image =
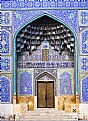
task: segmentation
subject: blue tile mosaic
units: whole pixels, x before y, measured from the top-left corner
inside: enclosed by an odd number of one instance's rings
[[[8,32],[12,33],[12,26],[1,26],[2,30],[8,31]]]
[[[19,94],[22,95],[27,95],[32,94],[32,75],[29,73],[25,71],[26,72],[23,72],[20,76],[19,81],[20,85],[20,89]]]
[[[1,23],[4,24],[2,23],[6,24],[9,24],[10,22],[10,16],[9,12],[4,12],[6,13],[1,13],[1,18],[2,16]]]
[[[39,80],[43,80],[43,81],[47,80],[51,80],[49,81],[54,80],[55,80],[52,76],[46,73],[43,74],[45,75],[42,74],[39,79]]]
[[[84,30],[86,31],[82,32],[81,36],[82,46],[82,54],[84,54],[88,55],[88,30]]]
[[[1,32],[1,37],[0,44],[0,48],[1,54],[9,54],[10,52],[10,47],[11,49],[10,45],[11,47],[10,42],[11,44],[10,39],[10,33],[7,31],[3,29]]]
[[[71,95],[72,93],[72,82],[71,75],[67,72],[63,72],[60,76],[60,94],[63,95]]]
[[[77,9],[81,8],[82,9],[86,9],[88,6],[88,0],[84,1],[86,0],[78,0],[80,1],[76,0],[67,0],[69,1],[63,0],[64,1],[61,0],[57,1],[59,0],[52,1],[54,0],[23,0],[9,1],[2,0],[1,3],[1,8],[4,9],[20,9],[24,8],[27,9],[25,8],[30,9],[34,9],[43,8],[44,9],[48,7],[49,8],[51,9],[54,8],[58,9],[56,8],[61,9],[73,9],[71,8]]]
[[[13,12],[13,29],[14,31],[13,36],[18,30],[18,29],[31,20],[45,13],[46,13],[60,20],[64,23],[68,25],[74,30],[77,35],[79,31],[78,24],[78,10],[71,10],[74,9],[88,9],[88,0],[59,0],[61,1],[55,0],[56,1],[50,0],[11,0],[1,0],[1,9],[4,10],[16,10],[14,11]],[[10,13],[7,11],[0,13],[0,23],[2,23],[2,28],[4,32],[0,33],[5,37],[2,37],[2,40],[4,41],[0,41],[0,51],[2,51],[2,54],[10,54],[10,45],[9,41],[11,41],[9,32],[12,32],[11,21],[9,20],[12,20],[11,17]],[[31,80],[31,75],[28,76],[28,72],[25,72],[20,78],[22,81],[20,81],[20,94],[24,95],[32,93],[32,85],[30,81],[29,83],[28,80],[25,75]],[[61,80],[61,88],[60,93],[63,94],[68,95],[72,94],[71,76],[65,72],[66,78],[64,79],[62,74]],[[86,31],[82,33],[82,54],[88,54],[88,48],[87,44],[88,36],[87,38],[88,32],[88,30],[86,30]],[[9,72],[11,69],[10,64],[11,66],[11,60],[9,59],[3,58],[1,61],[2,64],[0,68],[4,71]],[[81,11],[81,21],[80,21],[82,25],[88,25],[88,13],[83,11],[82,13]],[[35,78],[37,74],[44,72],[44,71],[49,72],[54,75],[57,76],[57,71],[54,69],[38,69],[38,73],[36,71],[35,74],[34,72]],[[82,63],[81,67],[82,71],[87,71],[88,69],[88,60],[87,58],[85,59],[86,58],[82,59]],[[34,53],[34,58],[32,58],[38,60],[40,59],[41,61],[41,58],[36,57],[36,53]],[[68,90],[66,87],[65,89],[65,84],[67,84],[67,77],[69,80],[68,86]],[[22,78],[27,80],[28,84],[30,84],[31,86],[27,86],[27,83],[22,80],[23,79]],[[62,9],[72,9],[70,10],[60,10]],[[66,80],[64,84],[62,84],[62,83],[65,79]],[[53,56],[52,57],[56,58],[57,55]],[[25,86],[25,87],[21,84],[23,83]],[[48,9],[52,9],[53,10],[48,10]],[[59,10],[54,10],[54,9],[58,9]],[[29,11],[27,10],[32,9]],[[29,90],[29,91],[27,90],[28,88]],[[37,70],[36,68],[35,70]],[[40,9],[42,10],[39,10]],[[62,64],[63,66],[63,63]]]
[[[3,72],[7,72],[7,73],[11,71],[12,67],[12,62],[11,57],[2,56],[1,59],[1,71]]]
[[[81,71],[85,72],[88,71],[88,58],[87,57],[83,57],[82,59],[81,57]]]
[[[86,25],[87,27],[88,23],[88,11],[82,11],[81,14],[82,19],[81,20],[81,24]]]
[[[10,79],[6,78],[8,77],[2,76],[0,78],[1,82],[0,80],[1,89],[0,87],[1,91],[1,97],[0,95],[1,100],[0,98],[1,102],[2,103],[6,103],[11,102],[11,86]]]
[[[55,18],[59,18],[57,19],[68,25],[76,32],[74,33],[78,33],[78,11],[76,10],[56,10],[58,11],[54,10],[42,10],[32,11],[34,10],[29,11],[25,10],[27,11],[23,11],[19,10],[21,11],[15,11],[13,12],[13,16],[14,30],[14,35],[16,33],[18,29],[31,20],[33,20],[35,18],[40,17],[38,16],[42,15],[46,13],[46,15],[48,15],[52,17],[53,16]]]
[[[88,77],[85,77],[82,81],[82,101],[84,102],[88,102]]]
[[[11,26],[12,22],[11,17],[12,19],[12,12],[10,11],[4,11],[0,13],[0,19],[1,25],[6,26]]]

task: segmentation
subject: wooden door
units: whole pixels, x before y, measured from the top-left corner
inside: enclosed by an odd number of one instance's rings
[[[37,100],[38,104],[37,102],[38,105],[38,108],[54,108],[54,82],[44,82],[40,81],[42,82],[38,82],[37,88],[38,90],[37,91],[38,95],[36,96],[38,96]]]
[[[46,86],[47,90],[46,88],[47,94],[47,107],[52,107],[53,109],[54,105],[54,83],[52,82],[48,83],[45,83],[48,85]]]

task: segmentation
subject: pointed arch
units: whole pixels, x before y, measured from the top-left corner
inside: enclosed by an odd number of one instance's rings
[[[46,72],[44,72],[40,74],[34,79],[39,80],[37,79],[41,80],[48,79],[46,80],[51,80],[55,81],[56,80],[54,76],[55,75],[50,74],[52,73]],[[45,78],[45,76],[46,76],[46,77]]]
[[[75,63],[76,67],[76,73],[75,71],[76,77],[76,92],[78,95],[78,67],[77,69],[78,64],[77,51],[77,47],[76,34],[73,29],[63,22],[57,18],[53,16],[46,13],[43,14],[35,18],[28,22],[19,29],[16,33],[14,39],[14,95],[16,95],[16,62],[17,58],[16,53],[16,39],[19,32],[26,26],[36,20],[44,16],[46,16],[54,20],[55,21],[56,21],[64,25],[64,27],[65,25],[67,29],[68,28],[72,33],[75,39],[75,57],[73,58],[77,59],[75,61],[76,65]]]

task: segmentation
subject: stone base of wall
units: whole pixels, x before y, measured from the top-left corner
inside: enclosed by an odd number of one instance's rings
[[[28,110],[30,109],[30,112],[32,110],[33,112],[33,108],[28,107],[28,105],[29,104],[20,102],[19,104],[0,104],[0,117],[5,117],[5,119],[12,119],[10,118],[14,119],[14,116],[21,115],[27,115]],[[80,104],[82,103],[78,104],[73,104],[65,103],[64,106],[64,110],[69,116],[70,112],[71,114],[74,113],[73,116],[76,112],[78,116],[78,119],[83,120],[88,120],[88,104]]]
[[[80,121],[81,119],[88,120],[88,104],[86,104],[80,103],[79,106],[79,117]]]
[[[16,99],[16,103],[19,104],[23,104],[21,103],[27,104],[28,111],[29,110],[34,110],[34,96],[17,96]]]
[[[12,115],[13,119],[15,115],[23,115],[27,114],[28,111],[33,111],[37,109],[37,96],[14,96],[13,100],[13,104],[0,104],[0,118],[1,116],[6,117],[10,117],[10,119]],[[55,96],[55,110],[64,111],[67,113],[77,113],[78,115],[78,117],[80,120],[85,119],[83,120],[88,120],[88,104],[79,103],[78,98],[77,96]]]
[[[65,103],[65,107],[64,105],[65,109],[65,112],[68,113],[79,113],[79,104],[73,104]]]
[[[65,108],[65,104],[76,104],[76,96],[57,96],[58,100],[58,110],[65,110],[66,106]],[[69,105],[68,107],[70,108]],[[71,112],[71,111],[70,110],[70,112]]]
[[[14,113],[13,108],[13,104],[0,104],[0,117],[2,117],[2,119],[6,118],[4,119],[9,119],[13,118]]]

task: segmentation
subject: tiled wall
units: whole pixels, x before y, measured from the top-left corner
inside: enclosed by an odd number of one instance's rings
[[[57,74],[57,81],[58,79],[57,84],[57,95],[62,95],[60,96],[68,95],[66,96],[70,95],[74,95],[75,93],[75,81],[76,81],[74,77],[74,72],[75,74],[74,69],[75,68],[71,68],[69,69],[58,69]]]
[[[0,28],[1,32],[0,31],[1,35],[0,44],[0,49],[1,59],[0,57],[1,63],[1,76],[0,78],[1,82],[1,91],[0,102],[3,103],[10,103],[12,102],[13,88],[13,45],[12,30],[12,11],[1,11],[0,15],[1,29]]]
[[[18,69],[17,72],[18,73],[17,76],[17,90],[18,88],[17,94],[20,95],[33,95],[33,69]]]
[[[79,41],[80,39],[79,43],[79,47],[80,46],[78,54],[79,56],[79,63],[80,61],[79,66],[79,95],[81,94],[80,98],[80,102],[86,102],[84,103],[88,102],[88,95],[87,97],[88,93],[88,10],[79,10],[79,14],[78,12],[79,18]]]
[[[84,9],[88,8],[88,3],[87,5],[88,1],[88,0],[84,1],[86,0],[67,0],[69,1],[63,0],[64,1],[60,0],[61,1],[55,0],[56,1],[50,0],[20,0],[14,1],[6,0],[2,0],[2,6],[1,4],[2,9],[9,9],[9,8],[14,10],[15,9],[40,9],[41,8],[45,9],[49,8],[53,9],[54,8],[59,9],[63,9],[76,8],[74,9],[79,8]]]
[[[79,96],[81,93],[80,100],[82,102],[88,102],[88,97],[84,95],[88,95],[88,10],[78,10],[79,8],[81,9],[85,9],[88,8],[88,0],[86,2],[85,0],[81,1],[76,0],[76,1],[52,1],[39,1],[34,0],[20,1],[14,1],[2,0],[1,6],[2,10],[0,14],[1,30],[0,34],[1,34],[2,41],[0,41],[1,63],[1,74],[2,72],[1,81],[1,87],[3,87],[1,92],[1,96],[0,100],[3,102],[11,102],[12,101],[13,89],[13,52],[14,46],[13,42],[14,36],[20,27],[21,27],[28,22],[36,17],[38,17],[43,14],[46,13],[58,19],[62,22],[70,26],[76,34],[77,39],[78,43],[78,61],[79,59],[78,68],[78,72],[79,80],[78,78],[79,84]],[[71,76],[70,74],[67,70],[61,73],[64,74],[69,78],[69,82],[70,86],[69,86],[70,88],[73,83],[71,80]],[[26,75],[29,77],[31,77],[29,72],[27,71],[22,73],[24,74],[20,76]],[[69,8],[72,8],[70,9],[76,8],[77,10],[66,10]],[[61,75],[60,79],[62,83],[62,81],[63,79]],[[41,9],[39,8],[43,8],[43,10],[38,10],[36,9]],[[10,94],[9,90],[12,90],[12,93]],[[52,10],[53,8],[58,9],[58,10]],[[4,93],[6,89],[7,91],[8,89],[7,93]],[[48,8],[52,9],[50,10],[46,9]],[[73,88],[70,92],[71,94],[72,92]],[[60,9],[66,9],[64,10],[59,10]],[[11,75],[11,79],[10,76],[7,75]],[[62,88],[64,87],[62,84]],[[7,95],[9,95],[8,97],[7,99]],[[36,10],[31,10],[34,9]],[[4,84],[5,86],[2,85]]]

